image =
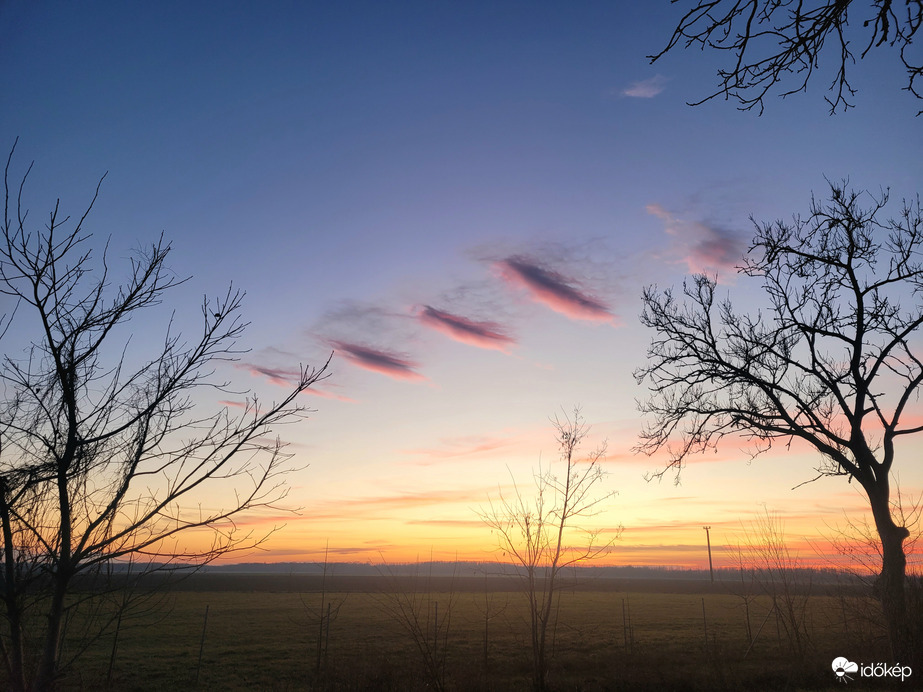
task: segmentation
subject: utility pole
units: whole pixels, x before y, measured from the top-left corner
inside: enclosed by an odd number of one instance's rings
[[[709,565],[711,582],[714,582],[714,575],[712,559],[712,554],[710,540],[710,526],[705,526],[703,527],[706,532],[708,551]]]

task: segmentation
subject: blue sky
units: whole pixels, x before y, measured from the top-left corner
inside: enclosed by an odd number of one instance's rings
[[[856,108],[831,118],[825,100],[825,63],[806,94],[770,99],[761,118],[720,99],[690,108],[716,84],[714,55],[678,51],[652,66],[645,57],[665,45],[680,10],[665,3],[43,3],[7,2],[0,10],[0,144],[8,149],[19,136],[14,173],[35,161],[26,197],[37,219],[60,197],[63,210],[81,212],[101,175],[109,171],[89,224],[97,239],[111,238],[114,258],[163,234],[173,243],[172,270],[194,277],[172,296],[181,325],[192,326],[202,294],[223,292],[229,282],[247,291],[248,356],[227,375],[270,398],[298,362],[318,364],[334,349],[333,375],[309,403],[318,410],[304,426],[284,430],[305,470],[292,475],[292,504],[304,510],[273,538],[267,559],[313,556],[329,537],[331,551],[358,559],[401,558],[436,549],[476,556],[492,546],[474,511],[492,491],[554,452],[548,416],[580,403],[597,440],[609,439],[608,489],[620,492],[599,522],[625,526],[623,560],[669,562],[698,549],[702,522],[714,524],[713,542],[727,541],[761,502],[784,512],[803,533],[861,502],[839,478],[791,491],[814,467],[807,450],[746,465],[734,446],[688,471],[682,487],[645,483],[641,477],[658,463],[630,453],[641,423],[633,400],[643,395],[631,376],[650,337],[637,323],[642,285],[677,285],[689,271],[717,272],[725,288],[746,302],[759,298],[731,269],[751,237],[750,215],[768,221],[806,212],[812,192],[824,196],[827,177],[874,190],[890,185],[896,199],[917,193],[923,170],[918,103],[905,92],[897,57],[883,54],[855,65]],[[160,333],[160,320],[134,324],[141,340]],[[905,487],[923,487],[905,463]]]

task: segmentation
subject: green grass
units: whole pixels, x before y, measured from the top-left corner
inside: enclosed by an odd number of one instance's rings
[[[761,595],[750,603],[751,630],[764,626],[750,651],[742,598],[731,593],[647,593],[600,591],[562,591],[556,624],[549,634],[549,651],[553,651],[549,681],[554,690],[838,689],[829,664],[839,654],[855,660],[886,660],[877,624],[855,616],[869,605],[865,599],[812,595],[806,611],[806,642],[800,655],[770,610],[770,598]],[[383,608],[394,596],[387,593],[328,593],[326,599],[343,603],[330,627],[328,651],[319,676],[315,671],[321,593],[222,591],[178,591],[170,597],[169,608],[156,616],[123,624],[110,687],[120,690],[183,690],[193,688],[197,670],[201,689],[242,690],[300,690],[429,689],[424,664],[410,637]],[[451,690],[528,689],[530,670],[528,613],[522,593],[510,592],[491,593],[493,618],[489,624],[488,655],[485,662],[485,594],[470,590],[416,595],[420,599],[439,604],[440,620],[451,617],[446,647],[445,684]],[[110,633],[85,654],[63,682],[64,689],[104,689],[113,639]],[[206,605],[209,611],[200,669],[198,663]],[[870,689],[857,680],[849,689]]]

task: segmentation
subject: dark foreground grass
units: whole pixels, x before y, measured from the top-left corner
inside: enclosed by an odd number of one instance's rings
[[[109,674],[114,632],[93,645],[61,682],[64,689],[164,690],[433,690],[437,685],[407,630],[389,612],[400,598],[420,605],[421,629],[430,646],[437,617],[440,631],[448,624],[448,635],[436,643],[436,659],[445,663],[438,682],[452,690],[513,690],[530,688],[530,654],[527,615],[523,595],[509,591],[480,592],[472,587],[424,593],[412,579],[385,581],[362,592],[330,591],[323,596],[333,612],[319,669],[317,652],[322,594],[266,591],[200,590],[174,592],[160,614],[122,623],[114,663]],[[803,632],[798,639],[790,635],[766,595],[742,598],[729,587],[700,589],[712,593],[693,593],[687,586],[663,584],[664,593],[618,591],[609,583],[605,589],[564,591],[555,605],[558,619],[548,641],[552,656],[549,683],[555,690],[759,690],[845,689],[836,679],[830,663],[837,656],[865,662],[888,661],[874,604],[860,595],[811,595],[803,611]],[[918,689],[912,682],[875,685],[870,680],[854,679],[847,689]],[[239,584],[243,590],[249,584],[242,575]]]

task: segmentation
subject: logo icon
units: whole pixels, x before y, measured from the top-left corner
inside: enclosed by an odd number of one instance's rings
[[[858,664],[850,661],[844,657],[836,657],[832,663],[832,668],[836,675],[839,681],[845,683],[849,680],[854,679],[847,673],[856,673],[860,670]]]

